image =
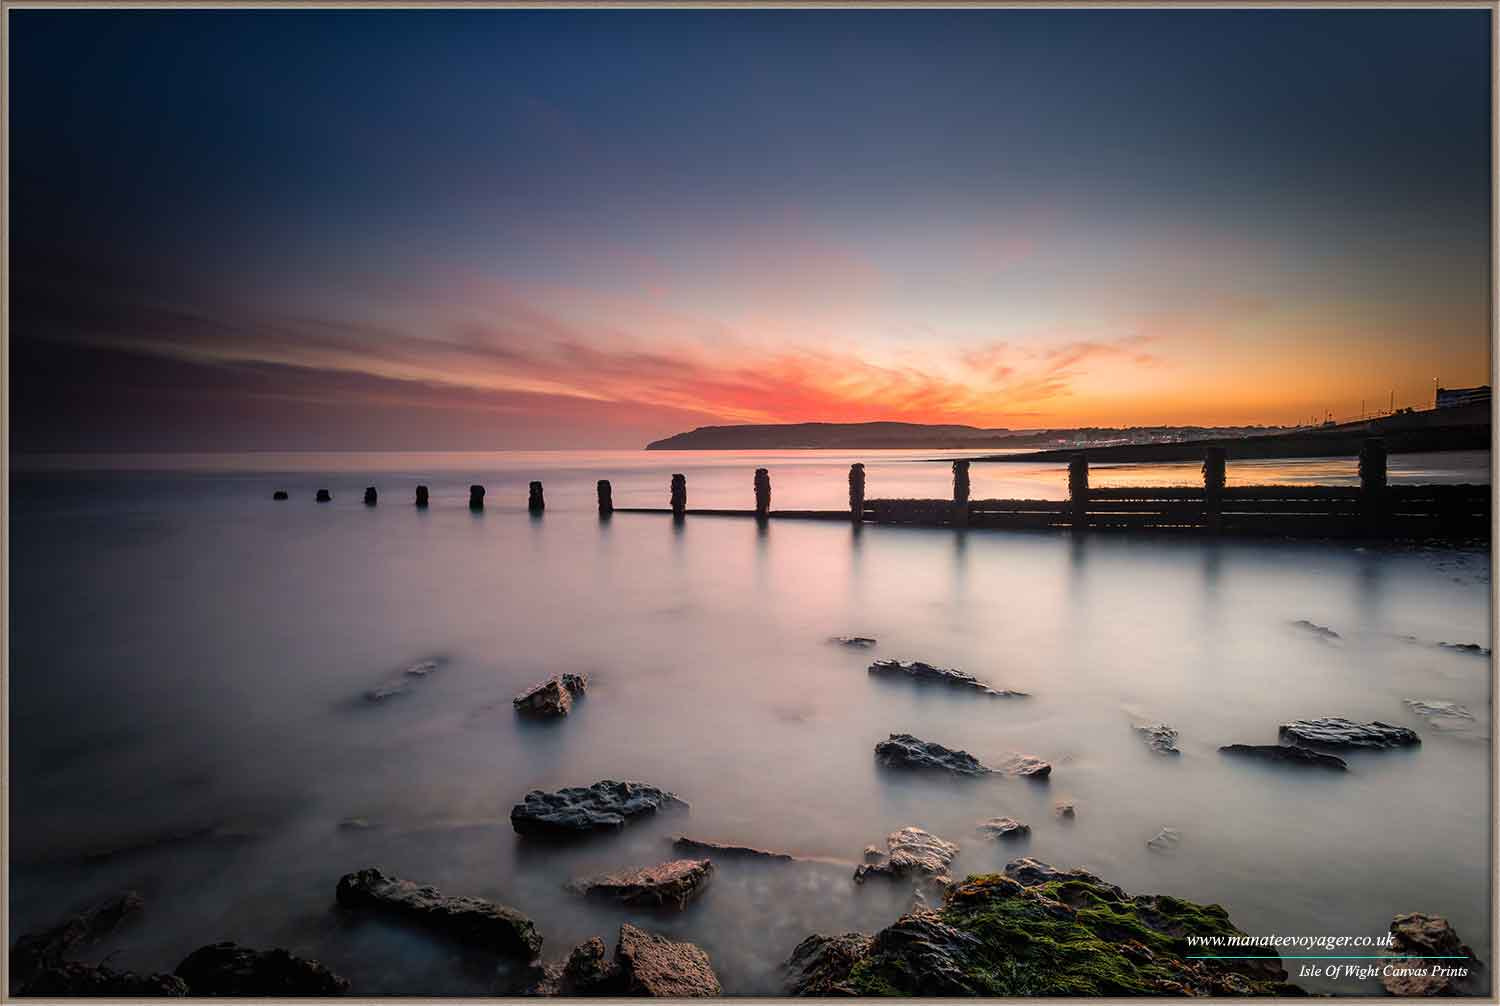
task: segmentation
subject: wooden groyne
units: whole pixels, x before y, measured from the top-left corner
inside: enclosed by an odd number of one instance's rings
[[[615,507],[610,481],[597,481],[599,518],[606,521],[614,514],[671,514],[676,522],[691,517],[748,517],[763,524],[774,518],[938,527],[1120,532],[1135,531],[1264,537],[1475,540],[1490,537],[1491,489],[1487,484],[1420,484],[1391,486],[1388,481],[1386,446],[1381,438],[1368,438],[1360,451],[1358,486],[1286,485],[1228,486],[1226,449],[1211,445],[1202,452],[1202,486],[1098,488],[1090,486],[1089,458],[1082,452],[1068,458],[1066,499],[971,499],[970,460],[954,460],[951,499],[867,498],[865,465],[850,465],[847,510],[771,510],[772,486],[769,469],[755,468],[752,483],[754,508],[689,508],[687,477],[679,472],[670,477],[668,507]],[[546,512],[542,482],[531,481],[528,488],[528,511],[538,518]],[[485,486],[471,485],[468,507],[476,512],[485,509]],[[416,506],[428,506],[428,488],[416,487]],[[375,486],[365,492],[365,504],[375,506],[378,497]],[[327,489],[318,491],[318,502],[332,501]],[[278,489],[272,498],[285,501],[287,493]]]

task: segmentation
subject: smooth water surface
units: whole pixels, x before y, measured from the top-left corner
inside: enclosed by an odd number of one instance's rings
[[[1250,934],[1378,935],[1398,912],[1441,913],[1490,962],[1490,670],[1487,658],[1438,647],[1438,642],[1489,644],[1489,558],[1481,552],[882,527],[816,522],[594,515],[594,480],[612,478],[616,505],[665,506],[670,473],[688,474],[690,506],[750,507],[753,467],[771,468],[774,507],[844,506],[848,462],[867,462],[870,496],[947,496],[949,466],[910,462],[931,452],[705,454],[563,453],[499,455],[286,455],[137,460],[128,470],[13,473],[11,552],[11,930],[22,934],[121,886],[146,894],[147,918],[96,950],[119,967],[170,971],[190,950],[217,939],[291,947],[351,978],[356,993],[486,993],[504,988],[493,964],[406,929],[343,918],[332,906],[339,875],[366,866],[516,906],[537,921],[550,959],[626,920],[704,946],[730,993],[779,992],[779,965],[805,934],[882,928],[912,903],[909,886],[851,883],[862,848],[915,823],[962,845],[956,873],[992,871],[1020,854],[1093,870],[1130,890],[1221,902]],[[564,891],[571,876],[672,859],[668,837],[677,833],[816,856],[820,862],[780,867],[723,860],[705,896],[680,915],[615,910]],[[518,839],[507,813],[527,789],[585,785],[604,778],[640,779],[678,792],[692,808],[565,848]],[[1349,774],[1290,772],[1222,758],[1225,742],[1272,743],[1283,720],[1328,714],[1406,724],[1423,733],[1420,749],[1351,755]],[[907,779],[876,768],[872,745],[904,730],[996,762],[1017,751],[1051,760],[1051,781]],[[874,657],[914,658],[961,668],[1031,697],[1004,701],[869,678]],[[546,675],[582,669],[594,686],[563,723],[519,722],[509,699]],[[973,496],[1063,496],[1061,466],[974,465]],[[1352,460],[1231,464],[1230,482],[1355,480]],[[1487,481],[1488,456],[1392,456],[1392,479]],[[1456,700],[1476,714],[1473,730],[1443,734],[1408,712],[1405,698]],[[1095,468],[1094,484],[1195,482],[1196,465]],[[374,705],[363,694],[430,657],[443,664],[406,694]],[[1130,728],[1148,718],[1179,729],[1181,757],[1153,755]],[[1031,824],[1029,841],[996,846],[974,833],[978,821],[1000,814]],[[845,632],[879,637],[875,651],[849,651],[826,641]],[[524,514],[527,481],[546,482],[547,514]],[[1155,854],[1145,844],[1165,825],[1183,832],[1175,852]],[[466,510],[470,482],[489,487],[485,512]],[[409,504],[417,481],[433,487],[429,510]],[[1301,618],[1337,631],[1331,642],[1292,625]],[[1077,803],[1072,823],[1052,814],[1061,799]],[[369,484],[381,489],[378,507],[359,502]],[[1343,981],[1326,991],[1377,991]]]

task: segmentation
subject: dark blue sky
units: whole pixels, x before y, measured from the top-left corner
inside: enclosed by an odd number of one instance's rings
[[[494,446],[623,443],[705,421],[905,417],[1019,426],[1111,421],[1291,421],[1399,386],[1416,391],[1442,366],[1459,383],[1487,372],[1490,39],[1488,11],[1058,11],[147,11],[9,12],[15,379],[85,388],[92,402],[138,399],[110,373],[148,382],[155,405],[49,427],[45,397],[18,396],[17,445],[176,445],[170,431],[189,416],[202,439],[231,446]],[[1167,390],[1243,370],[1248,359],[1299,373],[1280,393],[1237,389],[1220,411]],[[1288,348],[1312,342],[1326,351],[1286,364]],[[299,401],[293,425],[271,414],[289,398]],[[221,392],[204,401],[184,367]]]

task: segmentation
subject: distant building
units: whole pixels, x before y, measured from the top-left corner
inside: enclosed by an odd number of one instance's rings
[[[1436,394],[1435,407],[1439,409],[1478,404],[1489,404],[1491,400],[1491,386],[1481,386],[1480,387],[1457,389],[1437,389]]]

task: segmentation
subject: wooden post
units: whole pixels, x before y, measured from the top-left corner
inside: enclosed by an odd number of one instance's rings
[[[1372,437],[1365,440],[1359,455],[1359,472],[1361,483],[1361,508],[1363,512],[1366,533],[1373,535],[1384,535],[1389,515],[1389,501],[1387,475],[1387,450],[1384,438]]]
[[[769,512],[771,496],[771,485],[767,468],[757,468],[754,475],[755,513],[757,519],[763,521],[767,519]]]
[[[284,501],[289,499],[289,494],[284,490],[277,490],[273,492],[273,501]]]
[[[420,508],[424,508],[428,506],[429,498],[429,491],[427,485],[417,485],[415,492],[415,505]]]
[[[865,488],[865,472],[863,463],[855,463],[851,465],[849,476],[849,499],[852,522],[861,523],[863,519]]]
[[[367,487],[364,492],[363,503],[368,506],[373,506],[377,504],[378,494],[375,486]]]
[[[1087,529],[1088,523],[1088,463],[1085,453],[1077,453],[1072,456],[1069,465],[1068,481],[1069,491],[1069,508],[1073,527],[1077,530]]]
[[[1205,527],[1213,533],[1220,532],[1221,526],[1223,495],[1226,481],[1226,447],[1206,447],[1202,470],[1204,481],[1204,515]]]
[[[476,484],[470,486],[470,491],[469,508],[474,511],[479,511],[484,509],[485,486]]]
[[[545,510],[545,506],[542,481],[530,481],[529,486],[528,511],[533,514],[539,514]]]
[[[600,518],[607,518],[613,513],[612,491],[610,480],[598,480],[597,484],[598,510]]]
[[[684,474],[677,473],[671,476],[670,497],[672,511],[675,518],[680,519],[684,517],[687,498],[686,480]]]
[[[331,501],[332,497],[330,492],[327,488],[317,490],[316,497],[316,502],[322,503]]]
[[[953,481],[953,493],[952,522],[958,526],[966,526],[968,522],[968,509],[970,493],[969,460],[960,460],[952,461]]]

